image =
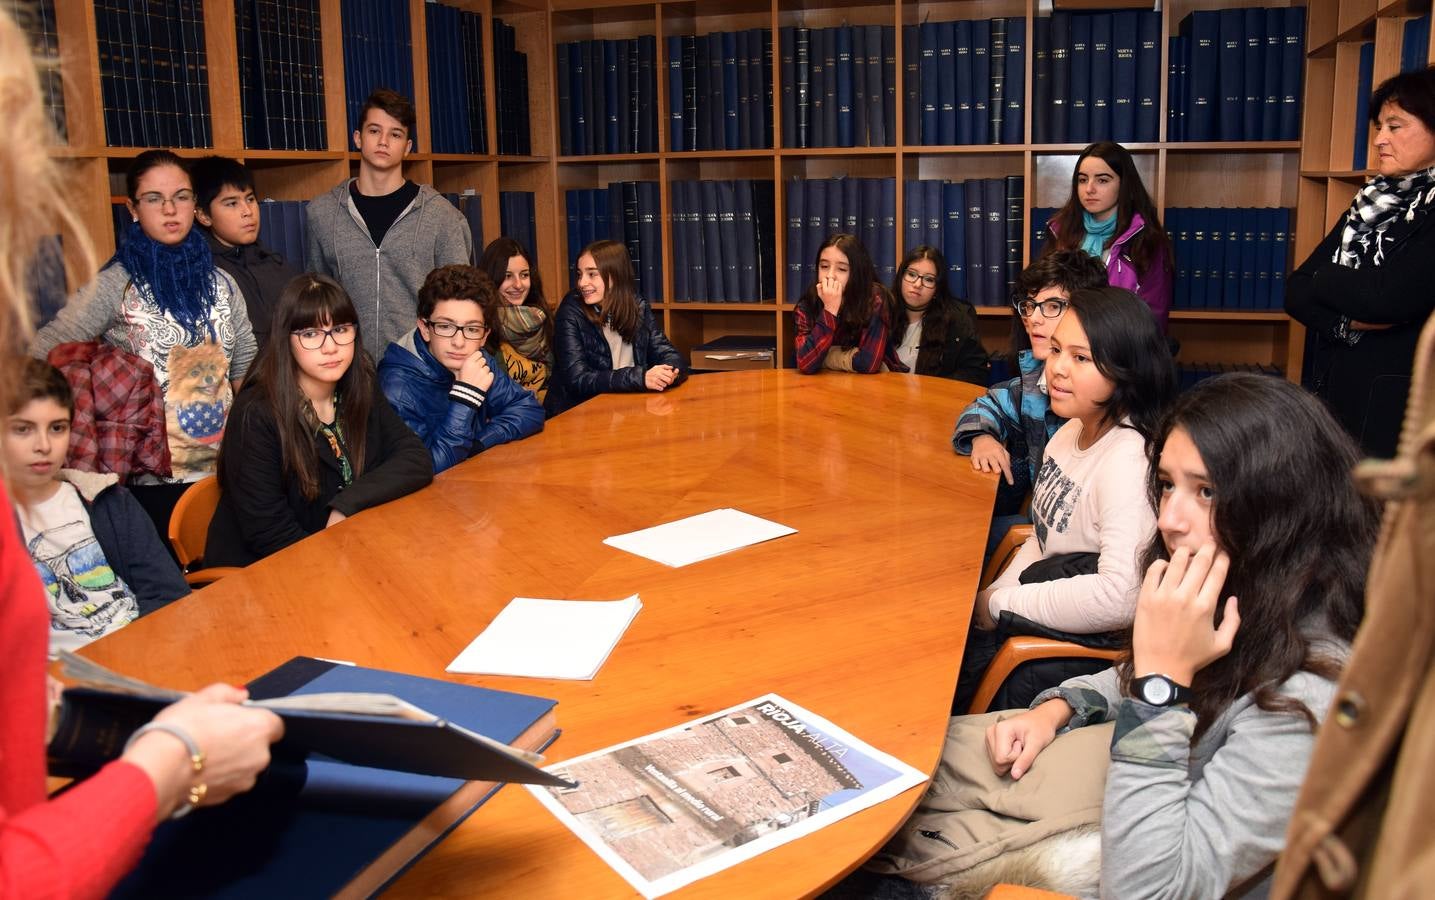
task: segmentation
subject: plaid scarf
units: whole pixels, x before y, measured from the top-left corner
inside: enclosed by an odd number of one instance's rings
[[[1398,246],[1416,228],[1435,200],[1435,167],[1396,178],[1374,176],[1356,195],[1346,216],[1340,244],[1331,261],[1341,266],[1356,269],[1366,265],[1382,266],[1386,254]]]
[[[505,304],[497,308],[502,338],[521,355],[536,362],[542,362],[547,359],[549,351],[544,333],[546,310],[533,306],[514,306]]]

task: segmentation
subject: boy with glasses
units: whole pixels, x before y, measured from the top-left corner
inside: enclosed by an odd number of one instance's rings
[[[1049,339],[1063,313],[1070,294],[1079,289],[1103,287],[1107,282],[1106,270],[1099,260],[1074,249],[1049,253],[1027,267],[1018,277],[1014,293],[1013,312],[1021,327],[1013,326],[1013,339],[1020,375],[994,386],[961,413],[952,440],[956,453],[969,456],[976,471],[1002,473],[989,542],[989,552],[1012,524],[1028,520],[1018,513],[1042,462],[1047,441],[1065,421],[1050,411],[1044,365],[1050,350]],[[1025,465],[1012,463],[1024,459]]]
[[[544,412],[534,395],[514,382],[490,351],[493,336],[490,324],[497,320],[499,299],[495,286],[485,273],[471,265],[448,265],[430,271],[418,293],[417,329],[389,345],[378,367],[380,387],[393,407],[430,450],[436,474],[492,446],[527,437],[543,429]]]
[[[358,176],[313,199],[307,207],[307,269],[337,279],[352,299],[360,317],[365,350],[375,357],[407,331],[414,312],[417,291],[426,274],[436,266],[470,262],[473,254],[471,229],[456,208],[428,185],[419,185],[403,176],[402,162],[411,149],[416,115],[413,102],[391,90],[379,88],[366,99],[361,115],[361,124],[351,137],[361,157]]]

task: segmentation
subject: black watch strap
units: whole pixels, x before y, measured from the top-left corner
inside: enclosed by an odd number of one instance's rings
[[[1165,675],[1159,673],[1144,676],[1134,679],[1131,684],[1132,697],[1150,705],[1164,707],[1191,703],[1193,690],[1188,686],[1182,685]]]

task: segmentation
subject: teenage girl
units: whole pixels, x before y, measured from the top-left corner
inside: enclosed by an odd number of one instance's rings
[[[1052,236],[1043,252],[1061,249],[1080,249],[1106,263],[1110,285],[1134,291],[1146,302],[1164,333],[1172,301],[1173,269],[1171,244],[1129,151],[1114,142],[1100,142],[1087,146],[1078,158],[1073,174],[1071,196],[1048,224]]]
[[[138,476],[131,484],[132,493],[154,520],[159,534],[167,534],[170,513],[188,484],[213,473],[218,449],[236,390],[255,355],[256,345],[244,300],[232,277],[216,267],[205,235],[194,228],[196,196],[183,161],[168,150],[149,150],[137,156],[126,174],[127,209],[132,218],[118,250],[90,285],[76,294],[35,339],[34,354],[42,358],[59,343],[101,339],[139,356],[151,365],[164,397],[172,476]]]
[[[374,364],[362,347],[358,314],[345,290],[326,276],[307,274],[292,280],[281,295],[268,345],[249,384],[239,396],[222,447],[218,469],[221,496],[209,529],[205,557],[207,565],[243,567],[363,510],[414,492],[431,482],[434,470],[429,451],[396,413],[378,388]]]
[[[1157,532],[1146,547],[1130,648],[1115,668],[1064,682],[1037,697],[1030,710],[990,727],[986,746],[997,773],[1023,778],[1058,731],[1114,720],[1100,841],[1101,895],[1168,896],[1210,897],[1265,894],[1315,740],[1314,731],[1330,706],[1341,666],[1362,616],[1365,579],[1378,529],[1378,508],[1359,494],[1350,475],[1359,451],[1316,398],[1281,379],[1239,373],[1208,380],[1181,395],[1153,439],[1152,456],[1158,463],[1148,477],[1149,506],[1157,516]]]
[[[800,298],[795,309],[797,370],[805,374],[814,374],[824,368],[871,374],[881,371],[884,364],[891,370],[905,372],[909,369],[898,359],[890,338],[895,304],[891,295],[878,280],[868,251],[854,235],[838,232],[830,236],[821,246],[816,264],[816,281]]]
[[[908,252],[898,269],[891,293],[901,301],[894,315],[890,340],[900,361],[913,373],[955,379],[986,386],[989,372],[988,356],[977,333],[975,312],[970,303],[953,295],[949,287],[947,264],[941,251],[923,244]]]
[[[996,580],[977,596],[973,628],[962,663],[954,710],[964,711],[1001,639],[995,627],[1005,610],[1051,629],[1078,635],[1112,632],[1130,626],[1139,587],[1138,553],[1154,529],[1154,519],[1145,498],[1147,468],[1146,445],[1175,394],[1175,370],[1164,340],[1137,296],[1121,288],[1104,287],[1074,291],[1051,336],[1045,371],[1052,413],[1068,421],[1050,438],[1034,485],[1031,512],[1035,531]],[[1058,565],[1050,560],[1075,554],[1097,554],[1083,565]],[[1038,580],[1025,570],[1039,564],[1050,570]]]
[[[555,322],[555,352],[556,366],[544,407],[551,417],[600,393],[662,391],[680,384],[687,376],[681,358],[656,321],[647,302],[636,294],[630,258],[623,243],[603,239],[587,246],[579,256],[577,287],[560,303]]]
[[[540,403],[545,400],[553,365],[553,320],[548,308],[535,258],[512,237],[495,238],[485,249],[478,267],[486,273],[497,287],[500,301],[497,320],[492,325],[486,350],[502,359],[507,375],[522,387],[533,392]]]

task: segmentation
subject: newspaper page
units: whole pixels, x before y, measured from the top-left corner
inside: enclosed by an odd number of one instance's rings
[[[535,796],[646,898],[655,898],[802,836],[927,781],[923,773],[861,741],[826,720],[772,693],[757,699],[657,733],[551,766],[548,771],[579,783],[573,788],[528,788]]]

